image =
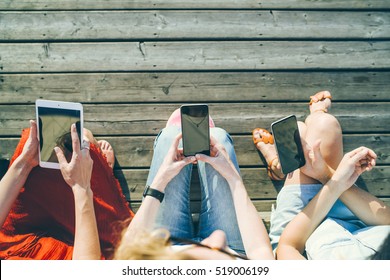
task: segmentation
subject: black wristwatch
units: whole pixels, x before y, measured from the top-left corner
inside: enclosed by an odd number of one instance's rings
[[[157,199],[158,199],[161,203],[164,197],[164,193],[152,188],[151,189],[149,185],[147,185],[144,191],[143,196],[143,197],[150,196],[151,196]]]

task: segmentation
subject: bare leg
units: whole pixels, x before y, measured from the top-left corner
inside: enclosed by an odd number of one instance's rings
[[[316,140],[321,139],[321,143],[320,147],[322,155],[329,166],[336,169],[343,156],[343,147],[341,126],[335,117],[327,113],[325,113],[330,106],[330,99],[328,99],[314,103],[310,106],[311,114],[306,118],[305,123],[299,123],[299,127],[302,139],[310,145],[312,145]],[[298,184],[308,184],[317,183],[319,182],[307,176],[298,170],[296,170],[291,177],[286,179],[285,185]]]
[[[88,129],[84,128],[83,131],[83,136],[91,143],[95,145],[99,146],[97,141],[94,137],[92,132]]]
[[[327,113],[331,105],[331,97],[330,93],[326,91],[322,91],[311,97],[312,101],[310,105],[310,115],[306,118],[305,122],[297,122],[302,140],[302,142],[311,145],[320,138],[321,140],[320,148],[325,161],[335,170],[343,156],[343,147],[341,126],[335,117]],[[262,154],[266,160],[269,167],[272,171],[270,175],[271,179],[276,180],[281,180],[284,176],[281,172],[281,168],[277,158],[277,153],[273,143],[268,143],[268,141],[259,141],[256,145],[256,147]],[[307,176],[298,170],[297,170],[291,175],[286,177],[285,185],[298,184],[310,184],[317,183],[319,182]],[[253,130],[253,141],[262,137],[270,137],[269,133],[258,129]]]
[[[91,131],[85,128],[84,129],[84,137],[86,137],[90,143],[93,143],[96,147],[100,147],[100,148],[102,152],[106,157],[107,162],[111,169],[112,167],[113,169],[115,162],[115,157],[113,149],[109,142],[108,142],[105,140],[103,140],[97,141],[94,137]]]

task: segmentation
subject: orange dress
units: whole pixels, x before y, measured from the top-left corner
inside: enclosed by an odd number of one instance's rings
[[[13,205],[9,214],[0,232],[0,259],[30,259],[63,260],[72,258],[75,227],[75,208],[72,190],[63,179],[60,170],[42,168],[38,166],[32,170]],[[102,253],[102,258],[110,258],[116,241],[120,235],[118,226],[125,221],[129,221],[134,215],[127,202],[118,181],[114,176],[112,169],[108,166],[105,156],[98,147],[91,144],[90,155],[94,162],[92,174],[91,185],[94,196],[94,205]],[[11,165],[21,153],[29,134],[29,128],[22,131],[21,139],[10,162]]]

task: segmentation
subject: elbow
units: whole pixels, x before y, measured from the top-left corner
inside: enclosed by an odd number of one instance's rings
[[[252,250],[249,250],[247,253],[247,257],[251,260],[275,260],[274,254],[273,254],[271,246],[267,247],[264,247]]]
[[[296,248],[292,246],[285,244],[279,244],[276,251],[276,259],[279,260],[303,260],[305,259],[300,251]]]

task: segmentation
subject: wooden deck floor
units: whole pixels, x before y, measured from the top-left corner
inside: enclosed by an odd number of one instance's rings
[[[369,191],[386,201],[390,199],[390,1],[323,1],[293,0],[289,1],[215,0],[180,1],[70,0],[47,1],[7,0],[0,2],[0,158],[10,158],[16,145],[22,128],[28,126],[28,120],[35,118],[34,103],[37,98],[82,102],[85,109],[85,126],[92,130],[99,139],[106,139],[111,142],[116,152],[117,163],[115,171],[134,209],[138,208],[152,156],[152,142],[172,111],[184,103],[208,103],[213,117],[217,125],[227,130],[233,137],[244,181],[258,210],[269,212],[278,192],[270,181],[251,141],[251,130],[256,127],[268,128],[271,122],[289,114],[295,114],[302,121],[308,113],[308,97],[317,91],[328,89],[334,95],[332,111],[342,124],[346,152],[360,145],[370,146],[379,154],[378,165],[374,171],[362,176]],[[195,192],[194,201],[200,198]]]

